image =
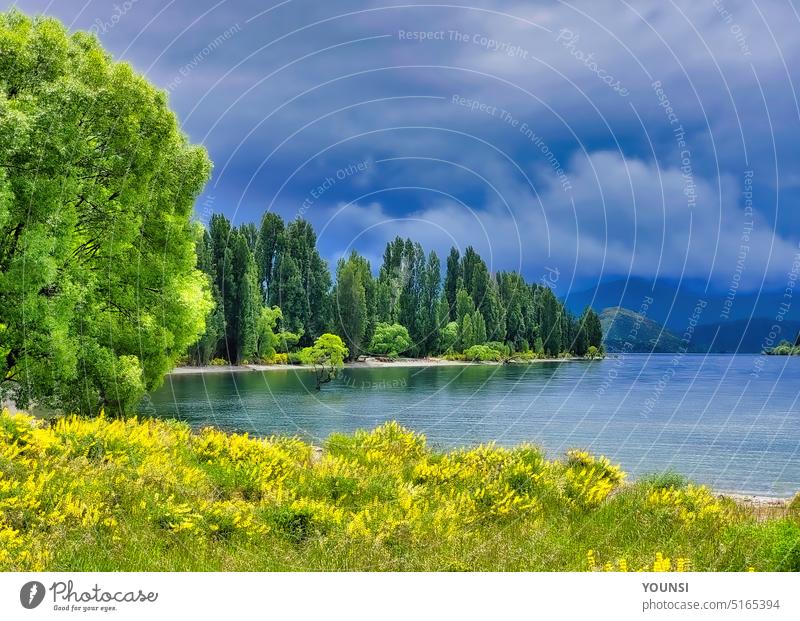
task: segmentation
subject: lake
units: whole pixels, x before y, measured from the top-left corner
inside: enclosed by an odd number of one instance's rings
[[[278,371],[169,376],[162,387],[144,401],[141,411],[161,417],[181,419],[195,427],[212,426],[259,436],[277,434],[298,435],[319,445],[332,433],[372,427],[392,419],[427,436],[430,445],[444,449],[495,441],[502,446],[536,442],[554,457],[575,446],[608,456],[633,476],[672,469],[719,490],[778,496],[793,495],[800,487],[800,358],[747,355],[664,355],[623,355],[601,361],[496,366],[492,365],[345,369],[340,378],[316,391],[311,371],[290,368]]]

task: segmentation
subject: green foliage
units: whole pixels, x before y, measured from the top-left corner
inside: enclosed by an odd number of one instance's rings
[[[299,353],[298,359],[303,364],[314,366],[316,377],[316,389],[320,389],[322,384],[332,381],[337,375],[349,353],[347,348],[341,338],[337,335],[326,333],[317,338],[313,345],[302,349]]]
[[[425,354],[439,351],[439,337],[441,321],[439,310],[441,271],[439,258],[435,252],[430,251],[422,278],[419,305],[419,327],[421,341],[418,348],[418,354]]]
[[[330,298],[331,276],[327,264],[321,257],[316,247],[316,235],[309,221],[298,218],[287,226],[281,239],[282,257],[291,257],[297,269],[299,277],[299,287],[302,297],[298,300],[292,299],[291,310],[278,302],[285,315],[294,326],[293,331],[300,333],[300,327],[304,330],[300,341],[308,344],[331,328],[331,302]],[[284,294],[279,290],[276,294],[280,297]],[[289,283],[293,288],[296,283]]]
[[[284,229],[284,224],[280,216],[272,212],[268,212],[263,215],[258,233],[255,252],[255,258],[257,269],[257,278],[264,302],[270,299],[270,287],[274,273],[275,265]]]
[[[557,357],[562,350],[562,308],[552,291],[549,287],[539,287],[538,292],[541,298],[540,325],[544,353],[548,356],[553,357]]]
[[[395,324],[379,323],[376,327],[374,335],[369,347],[370,352],[391,357],[396,357],[409,349],[412,344],[408,331],[405,327],[399,324]]]
[[[461,323],[465,316],[472,314],[475,310],[475,306],[472,298],[466,290],[462,288],[456,293],[456,316],[455,320]]]
[[[800,346],[793,346],[788,340],[782,340],[778,345],[773,348],[764,350],[764,353],[768,355],[774,355],[787,356],[800,355]]]
[[[302,335],[284,330],[277,333],[275,338],[274,345],[276,352],[285,354],[295,351]]]
[[[591,360],[596,359],[604,358],[604,354],[602,350],[591,344],[586,352],[585,357]]]
[[[282,318],[282,313],[280,308],[276,307],[261,307],[256,327],[256,354],[259,359],[267,359],[271,358],[276,354],[279,343],[279,336],[275,333],[275,329],[278,323]]]
[[[600,318],[594,310],[587,306],[582,319],[585,328],[588,347],[594,347],[599,350],[602,350],[603,346],[603,336]]]
[[[118,413],[130,408],[145,391],[156,388],[172,365],[205,330],[205,320],[213,306],[208,279],[196,269],[199,234],[190,221],[193,204],[211,172],[205,150],[189,144],[167,102],[167,97],[126,64],[114,62],[94,37],[82,32],[71,34],[53,18],[28,18],[15,10],[0,15],[0,262],[0,349],[6,354],[0,363],[1,393],[23,407],[31,403],[82,413]]]
[[[665,489],[684,489],[689,483],[688,477],[672,470],[668,470],[664,472],[648,475],[641,478],[641,483],[656,490]]]
[[[278,215],[265,213],[259,229],[250,224],[234,229],[223,216],[215,215],[203,244],[198,244],[198,265],[213,283],[218,308],[225,308],[224,323],[214,316],[209,317],[209,331],[190,353],[191,360],[206,360],[214,354],[241,360],[258,354],[259,328],[253,341],[247,318],[260,316],[260,304],[245,304],[230,292],[259,292],[272,305],[281,307],[282,315],[273,330],[279,334],[275,352],[288,353],[298,344],[308,346],[320,330],[329,330],[341,336],[353,360],[371,343],[378,323],[404,326],[412,343],[399,352],[416,357],[442,353],[452,355],[488,341],[504,344],[503,355],[530,352],[530,344],[541,343],[534,355],[512,356],[517,359],[570,354],[585,356],[591,338],[602,355],[599,318],[589,308],[580,319],[575,319],[546,287],[527,284],[519,273],[502,272],[492,279],[484,260],[469,246],[463,256],[451,248],[442,287],[441,264],[433,251],[426,256],[420,244],[399,237],[387,243],[377,278],[373,277],[370,263],[355,251],[337,264],[336,281],[331,289],[329,275],[313,244],[317,238],[308,223],[298,219],[286,228]],[[216,347],[210,346],[223,323],[226,336]],[[252,252],[253,271],[242,249],[245,245]]]
[[[485,362],[492,361],[499,361],[504,358],[504,354],[500,351],[487,345],[474,345],[464,351],[464,360]]]
[[[448,321],[454,321],[458,319],[456,307],[456,299],[458,291],[463,288],[463,282],[461,273],[460,256],[459,251],[454,247],[452,247],[448,256],[446,264],[446,274],[444,284],[444,292],[448,307]]]
[[[374,330],[372,323],[375,315],[375,287],[368,261],[353,251],[348,259],[340,261],[337,271],[337,280],[333,297],[336,329],[346,344],[352,358],[357,358]]]
[[[445,353],[453,353],[458,342],[459,336],[459,324],[455,321],[449,321],[442,329],[440,335],[440,342],[441,350]]]

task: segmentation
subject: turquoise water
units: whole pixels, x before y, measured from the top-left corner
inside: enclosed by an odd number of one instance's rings
[[[596,362],[542,363],[526,365],[412,368],[346,369],[338,380],[315,392],[312,373],[302,370],[170,376],[141,408],[151,414],[184,420],[197,427],[210,425],[257,435],[292,434],[320,444],[330,433],[372,427],[392,418],[427,436],[430,444],[439,447],[471,446],[492,441],[505,446],[528,441],[543,446],[552,457],[576,446],[607,455],[633,475],[673,469],[720,490],[784,496],[800,491],[800,358],[714,355],[630,355]]]

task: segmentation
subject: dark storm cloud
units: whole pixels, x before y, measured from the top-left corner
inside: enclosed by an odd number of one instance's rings
[[[23,11],[55,14],[72,28],[93,28],[107,47],[171,93],[171,100],[192,139],[205,142],[217,166],[204,201],[240,221],[254,219],[268,206],[288,218],[303,214],[319,227],[321,248],[333,259],[351,246],[376,259],[386,238],[407,234],[440,251],[471,243],[492,259],[493,268],[520,268],[533,279],[547,267],[559,267],[565,282],[626,275],[708,278],[724,289],[735,271],[743,243],[748,249],[743,280],[749,288],[784,279],[797,246],[800,217],[794,207],[800,192],[797,139],[800,123],[796,97],[799,17],[789,2],[553,2],[474,2],[458,8],[363,2],[239,2],[131,0],[124,2],[18,2]]]

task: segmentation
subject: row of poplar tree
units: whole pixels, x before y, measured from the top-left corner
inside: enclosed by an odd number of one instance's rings
[[[286,225],[277,213],[265,213],[260,225],[246,224],[235,228],[222,214],[214,214],[197,247],[198,267],[208,275],[216,304],[203,337],[189,352],[191,363],[203,365],[218,357],[238,364],[274,355],[276,341],[289,349],[307,346],[324,333],[335,333],[343,339],[352,358],[368,353],[375,331],[383,324],[403,326],[408,334],[408,347],[401,354],[415,357],[462,352],[475,345],[490,344],[510,352],[530,352],[554,357],[566,352],[583,357],[592,346],[601,349],[602,335],[599,317],[588,307],[579,318],[571,314],[545,284],[527,283],[518,272],[497,272],[493,277],[484,261],[471,246],[462,255],[452,247],[443,270],[436,252],[425,253],[420,243],[399,238],[388,243],[376,277],[368,260],[355,252],[338,262],[334,279],[316,247],[316,235],[310,223],[299,218]]]

